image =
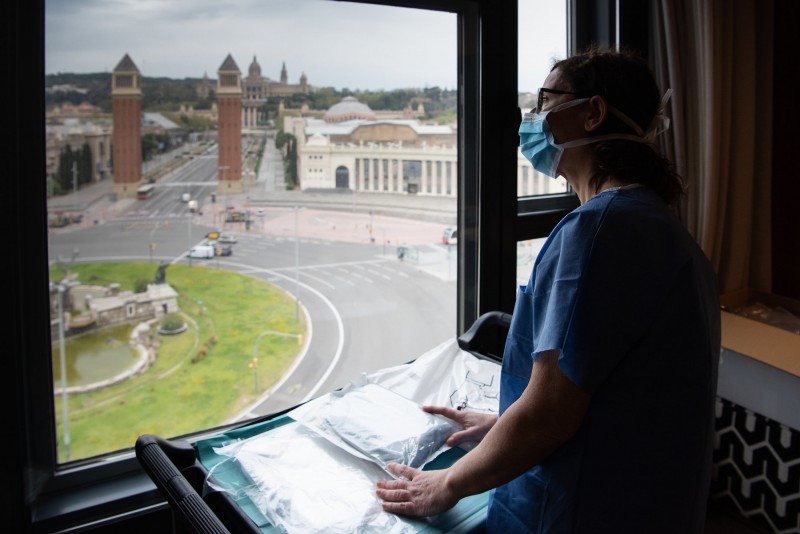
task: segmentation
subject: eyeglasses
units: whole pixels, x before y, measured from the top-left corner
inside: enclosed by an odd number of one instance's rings
[[[545,93],[549,93],[559,95],[573,95],[577,96],[579,93],[548,88],[540,88],[538,91],[537,103],[537,107],[533,111],[534,113],[538,113],[542,111],[543,99]]]

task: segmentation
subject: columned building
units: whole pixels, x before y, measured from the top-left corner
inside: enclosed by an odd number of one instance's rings
[[[302,190],[334,190],[349,189],[354,191],[455,197],[457,193],[457,138],[455,129],[447,125],[424,124],[415,119],[382,119],[366,105],[351,97],[347,97],[327,110],[323,119],[295,118],[284,117],[284,129],[297,138],[297,170]]]
[[[299,117],[284,117],[284,130],[297,138],[297,172],[302,190],[338,190],[347,189],[358,192],[454,197],[458,194],[457,183],[457,138],[455,128],[447,125],[426,124],[414,119],[384,119],[353,97],[347,97],[327,110],[322,120]],[[566,181],[562,178],[555,180],[535,171],[518,149],[517,174],[517,191],[520,196],[550,194],[566,191]]]
[[[242,145],[241,137],[242,129],[242,94],[241,73],[230,53],[218,70],[217,89],[216,93],[218,113],[218,194],[222,195],[239,193],[243,192],[243,186],[241,178]]]
[[[112,72],[112,102],[113,122],[112,145],[114,186],[113,190],[120,197],[134,197],[142,178],[141,115],[141,74],[129,56],[126,54]]]
[[[242,114],[243,126],[246,128],[258,127],[265,119],[262,109],[267,97],[267,85],[268,81],[262,77],[261,68],[254,55],[252,63],[249,65],[248,76],[242,81],[243,89],[243,94],[242,103],[243,107]]]

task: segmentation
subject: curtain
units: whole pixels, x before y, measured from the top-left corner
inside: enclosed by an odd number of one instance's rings
[[[722,293],[749,287],[771,291],[771,258],[770,211],[772,131],[772,50],[773,0],[655,0],[657,40],[655,54],[656,74],[662,87],[673,87],[671,107],[672,127],[662,147],[675,163],[689,188],[679,211],[683,222],[709,258],[717,271]]]

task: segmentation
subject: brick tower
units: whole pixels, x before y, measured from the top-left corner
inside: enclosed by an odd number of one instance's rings
[[[135,197],[137,189],[141,181],[142,158],[141,139],[141,74],[129,56],[125,54],[112,73],[112,91],[113,133],[112,137],[113,175],[113,191],[120,197]]]
[[[244,191],[241,176],[242,145],[241,141],[242,121],[242,96],[241,73],[230,53],[218,70],[217,95],[218,121],[218,193],[222,195],[240,193]]]

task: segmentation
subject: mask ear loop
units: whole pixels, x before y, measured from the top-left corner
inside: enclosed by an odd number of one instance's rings
[[[665,108],[672,95],[672,89],[670,88],[666,90],[666,91],[661,100],[658,110],[648,127],[644,136],[649,142],[654,142],[656,137],[669,129],[671,120],[665,115]]]
[[[670,125],[670,120],[664,113],[666,105],[672,95],[672,90],[668,89],[662,98],[656,113],[645,131],[641,129],[642,128],[626,115],[612,106],[609,106],[610,111],[617,117],[627,125],[643,139],[648,142],[653,143],[656,137],[668,129]]]
[[[617,109],[613,106],[609,105],[609,110],[618,118],[627,125],[640,137],[644,138],[645,134],[641,127],[626,115]]]

